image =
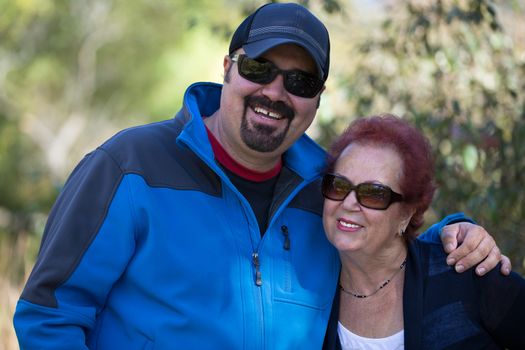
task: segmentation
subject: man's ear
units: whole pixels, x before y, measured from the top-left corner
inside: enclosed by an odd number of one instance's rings
[[[230,79],[229,73],[233,65],[233,61],[231,59],[229,55],[225,55],[223,60],[224,76],[223,78],[224,82],[229,83]]]
[[[318,109],[320,107],[320,103],[322,94],[326,88],[326,86],[323,86],[323,87],[319,95],[319,99],[318,99],[316,108]]]

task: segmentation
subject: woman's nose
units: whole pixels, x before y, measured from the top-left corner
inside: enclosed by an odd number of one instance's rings
[[[345,198],[342,203],[343,208],[347,210],[360,210],[361,206],[358,200],[357,199],[356,191],[352,190]]]

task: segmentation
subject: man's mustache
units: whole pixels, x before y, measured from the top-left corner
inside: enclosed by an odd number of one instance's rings
[[[245,106],[260,106],[265,108],[269,110],[272,110],[280,114],[285,118],[291,120],[294,118],[295,114],[294,110],[289,106],[285,103],[281,101],[272,101],[268,98],[264,96],[245,96]]]

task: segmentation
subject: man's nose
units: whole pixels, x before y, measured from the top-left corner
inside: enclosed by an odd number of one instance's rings
[[[284,79],[283,75],[279,72],[273,81],[264,85],[262,90],[263,94],[267,96],[269,98],[274,101],[279,100],[283,100],[283,96],[285,96],[287,92],[284,86]]]

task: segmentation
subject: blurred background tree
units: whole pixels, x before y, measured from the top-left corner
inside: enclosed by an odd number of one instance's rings
[[[267,1],[261,0],[16,0],[0,0],[0,335],[0,349],[16,349],[11,323],[12,312],[24,281],[33,265],[47,215],[68,174],[83,155],[124,127],[169,118],[179,109],[185,87],[195,81],[222,81],[222,61],[232,32],[245,15]],[[316,120],[309,133],[324,146],[355,117],[391,111],[416,123],[430,139],[435,148],[439,189],[427,221],[432,222],[451,212],[463,211],[474,218],[494,235],[503,252],[510,256],[516,271],[525,274],[525,207],[522,190],[525,185],[525,36],[518,28],[525,18],[525,5],[518,0],[493,2],[486,0],[303,0],[298,2],[309,7],[328,24],[332,40],[331,74]]]
[[[0,0],[0,136],[0,234],[2,239],[17,240],[24,235],[41,235],[46,215],[70,171],[83,155],[123,127],[170,117],[180,105],[184,88],[196,78],[220,80],[221,59],[208,60],[212,53],[224,51],[224,38],[229,34],[225,29],[238,18],[218,1],[173,1],[73,0],[43,1],[30,0],[12,1]],[[8,272],[5,264],[0,264],[0,270],[20,282],[33,263],[23,264],[22,257],[5,254],[2,261],[10,261]],[[30,253],[34,259],[35,248]]]
[[[506,23],[497,16],[498,10],[492,2],[480,0],[453,0],[427,1],[414,0],[392,3],[387,10],[389,15],[380,22],[380,26],[357,40],[348,49],[347,55],[351,60],[347,70],[335,76],[337,86],[344,94],[345,109],[341,112],[320,118],[320,134],[317,139],[324,145],[347,124],[349,117],[392,112],[413,122],[429,137],[435,149],[438,189],[427,222],[433,222],[451,212],[462,211],[475,219],[495,237],[503,252],[511,257],[515,271],[525,272],[525,198],[523,189],[525,183],[525,54],[522,41],[519,49],[504,28]],[[507,7],[500,10],[524,10],[517,2],[506,2]]]

